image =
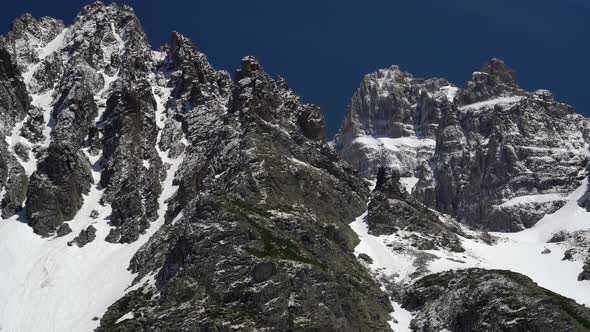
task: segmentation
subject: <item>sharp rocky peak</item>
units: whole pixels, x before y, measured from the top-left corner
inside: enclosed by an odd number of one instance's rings
[[[91,317],[66,317],[81,327],[60,329],[97,331],[264,330],[388,331],[392,307],[387,294],[355,255],[359,239],[348,224],[367,210],[368,235],[382,235],[418,250],[463,251],[460,228],[430,208],[461,218],[476,219],[509,199],[527,190],[543,192],[571,189],[583,158],[556,149],[562,145],[581,150],[584,141],[567,126],[569,119],[583,123],[544,91],[528,94],[518,89],[513,71],[494,59],[461,91],[444,79],[418,79],[394,66],[366,76],[351,100],[347,118],[336,142],[337,150],[367,177],[378,176],[375,190],[371,194],[365,180],[327,144],[324,116],[318,106],[304,103],[283,77],[272,78],[254,56],[244,57],[233,78],[227,72],[215,69],[190,39],[174,31],[169,46],[153,51],[137,17],[130,6],[96,2],[85,7],[68,28],[59,20],[22,15],[0,45],[0,132],[6,139],[0,140],[0,205],[2,217],[10,222],[26,221],[43,240],[39,256],[17,256],[31,263],[9,258],[21,266],[32,266],[44,276],[59,272],[63,280],[45,280],[39,292],[39,279],[29,280],[32,294],[67,294],[70,286],[89,291]],[[493,226],[510,227],[534,222],[537,215],[516,212],[517,220],[505,216],[512,208],[484,221]],[[101,287],[83,288],[78,276],[87,276],[93,285],[115,280],[107,295]],[[41,308],[43,318],[54,317],[52,309],[66,312],[72,301],[63,301],[57,308]],[[471,104],[515,92],[518,97],[489,104]],[[61,273],[78,269],[82,260],[98,274]],[[550,169],[545,159],[558,156],[559,166]],[[543,137],[541,150],[528,136]],[[534,208],[549,212],[561,203]],[[103,312],[99,322],[91,318]],[[548,178],[535,185],[540,175]]]
[[[517,81],[516,73],[503,61],[497,58],[493,58],[485,64],[484,64],[479,72],[487,74],[494,80],[500,82],[507,85],[516,87],[518,86]]]

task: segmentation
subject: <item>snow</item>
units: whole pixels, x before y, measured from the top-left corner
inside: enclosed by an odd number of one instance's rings
[[[133,312],[128,312],[119,318],[115,323],[115,325],[118,324],[123,321],[129,319],[133,319],[134,317],[134,316]]]
[[[401,177],[400,180],[401,184],[404,185],[405,189],[410,193],[411,193],[413,189],[416,185],[419,180],[417,177]]]
[[[431,139],[422,139],[415,137],[409,137],[391,138],[381,137],[383,138],[378,138],[382,143],[384,147],[388,149],[393,150],[399,149],[405,146],[408,147],[418,148],[421,147],[426,146],[434,148],[436,142]]]
[[[459,89],[459,88],[456,87],[451,85],[447,85],[449,86],[445,86],[441,87],[441,89],[444,93],[447,98],[450,102],[453,102]]]
[[[505,207],[535,203],[542,203],[555,201],[559,200],[563,200],[565,198],[563,194],[559,193],[551,193],[547,194],[526,195],[515,197],[504,202],[499,207]]]
[[[39,59],[43,60],[46,57],[57,51],[61,50],[65,45],[65,37],[69,29],[65,28],[51,41],[44,46],[39,52],[38,55],[39,55]]]
[[[391,301],[394,311],[392,314],[393,319],[389,321],[390,327],[396,332],[412,332],[412,329],[410,327],[410,323],[413,318],[412,313],[402,308],[400,304],[396,302]]]
[[[364,213],[349,225],[357,235],[360,241],[355,250],[356,255],[363,253],[369,256],[373,259],[372,269],[377,272],[389,278],[394,278],[395,281],[400,281],[408,275],[416,271],[413,265],[413,256],[399,253],[394,254],[391,248],[387,247],[384,240],[385,236],[376,237],[368,233],[368,227],[365,221],[367,213]]]
[[[574,232],[590,230],[590,213],[578,205],[578,201],[585,195],[588,184],[588,178],[575,191],[566,196],[559,194],[522,196],[512,203],[535,201],[546,199],[564,199],[568,202],[559,210],[542,218],[534,227],[515,233],[490,233],[499,240],[493,245],[485,244],[475,236],[471,239],[462,238],[462,244],[466,251],[462,253],[456,253],[443,250],[429,250],[423,252],[435,258],[427,263],[428,274],[457,269],[477,267],[489,269],[503,269],[521,273],[529,277],[540,286],[575,300],[579,303],[590,307],[590,281],[577,281],[577,276],[582,270],[583,261],[579,260],[575,261],[562,260],[565,252],[569,247],[564,243],[546,243],[554,234],[560,231]],[[366,254],[372,258],[373,262],[367,265],[375,275],[376,280],[387,280],[401,284],[411,281],[412,275],[416,270],[417,256],[413,255],[411,250],[395,250],[386,244],[394,243],[396,239],[393,235],[377,236],[370,235],[365,220],[367,212],[357,218],[350,226],[358,236],[360,241],[355,250],[355,255]],[[412,313],[405,310],[398,303],[391,301],[394,308],[390,325],[395,331],[409,331],[409,324],[412,318]],[[550,249],[549,253],[541,254],[544,249]],[[476,236],[476,231],[465,231]],[[401,234],[402,239],[407,234]]]
[[[372,137],[368,136],[359,136],[353,141],[364,145],[369,148],[377,150],[384,148],[393,151],[407,150],[408,148],[412,148],[429,147],[434,148],[436,142],[431,139],[423,139],[413,136],[394,138],[383,137],[377,138]]]
[[[432,262],[428,268],[433,272],[472,267],[476,266],[491,269],[503,269],[521,273],[528,276],[541,286],[560,294],[573,299],[582,304],[590,307],[590,281],[577,281],[577,276],[582,270],[583,261],[562,261],[564,254],[568,247],[561,243],[546,243],[553,235],[560,231],[574,232],[584,230],[590,230],[590,213],[578,205],[578,200],[584,196],[588,183],[586,178],[579,188],[566,197],[567,201],[566,205],[554,213],[546,215],[534,227],[515,233],[490,233],[499,238],[499,242],[492,246],[470,239],[463,239],[463,243],[466,253],[445,258],[453,258],[461,260],[466,263],[460,263],[446,259],[440,259]],[[546,248],[552,251],[547,254],[540,254]]]
[[[288,160],[295,164],[308,168],[312,169],[319,172],[322,172],[323,170],[312,165],[306,162],[300,160],[293,157],[289,157]]]
[[[362,253],[371,257],[373,261],[369,268],[379,277],[375,278],[380,281],[380,276],[384,276],[387,279],[392,279],[397,282],[401,281],[417,270],[413,265],[414,258],[412,256],[400,253],[394,253],[385,243],[386,236],[377,237],[368,233],[368,227],[365,221],[367,214],[366,212],[354,220],[350,226],[359,238],[360,242],[355,248],[355,255],[357,256]],[[412,331],[409,327],[412,316],[410,312],[402,308],[398,302],[390,301],[395,311],[391,314],[392,318],[389,322],[391,328],[395,331]],[[384,284],[381,289],[385,291]]]
[[[74,232],[60,238],[43,238],[33,233],[31,228],[26,224],[26,216],[22,213],[5,220],[0,220],[0,265],[4,269],[0,276],[0,331],[30,332],[43,331],[92,331],[100,323],[93,317],[101,317],[108,307],[128,291],[135,277],[128,269],[130,260],[137,251],[164,223],[164,215],[167,208],[167,200],[177,191],[172,180],[183,158],[169,159],[166,154],[158,149],[163,161],[170,165],[165,179],[162,185],[163,189],[159,199],[158,217],[138,240],[130,244],[114,244],[103,241],[111,228],[108,222],[110,207],[99,204],[103,189],[97,185],[100,178],[99,156],[90,156],[87,149],[83,149],[93,164],[93,176],[95,183],[88,195],[84,195],[84,204],[72,221],[68,222]],[[78,233],[92,224],[97,230],[96,239],[82,248],[66,246]],[[164,98],[156,97],[158,104],[157,112],[160,116],[165,113]],[[48,104],[48,93],[45,98],[37,96],[37,103]],[[93,209],[99,212],[97,220],[89,217]],[[108,80],[103,91],[107,90]]]
[[[463,106],[458,109],[463,110],[479,110],[495,106],[496,105],[505,106],[517,103],[524,97],[520,96],[511,96],[509,97],[501,97],[488,100]]]
[[[44,92],[31,94],[31,105],[41,108],[43,112],[44,121],[46,125],[43,130],[44,140],[41,144],[41,148],[49,146],[51,129],[52,129],[51,116],[53,97],[55,92],[52,88]],[[10,151],[14,152],[14,147],[17,143],[21,143],[29,148],[29,161],[25,162],[19,159],[19,161],[25,170],[25,173],[30,177],[37,167],[37,160],[35,155],[32,151],[33,144],[20,135],[22,127],[28,119],[28,116],[14,126],[11,136],[6,138]],[[62,49],[65,45],[65,39],[68,29],[64,28],[54,39],[38,50],[39,59],[42,60],[48,56]],[[38,68],[42,61],[40,61],[28,66],[22,75],[23,80],[29,91],[35,91],[33,76],[35,72]]]

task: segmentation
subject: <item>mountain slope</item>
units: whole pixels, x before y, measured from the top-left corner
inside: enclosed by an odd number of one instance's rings
[[[516,231],[530,227],[546,214],[554,212],[565,203],[565,197],[581,184],[589,156],[588,120],[575,113],[570,106],[556,101],[549,91],[526,92],[518,86],[514,72],[501,61],[494,58],[482,67],[462,89],[452,88],[444,80],[436,79],[427,80],[417,79],[395,67],[366,76],[351,101],[347,117],[334,143],[338,152],[367,178],[374,178],[378,165],[395,166],[408,183],[415,184],[413,195],[426,205],[449,215],[470,226],[497,231]],[[404,119],[403,126],[407,130],[400,130],[400,118]],[[428,130],[424,130],[424,119],[428,119]]]
[[[524,317],[553,317],[562,310],[586,318],[589,235],[587,201],[585,120],[544,92],[527,93],[518,88],[513,72],[494,59],[461,90],[442,79],[420,80],[393,67],[368,76],[351,102],[351,110],[335,143],[343,159],[327,140],[323,114],[317,106],[304,103],[282,77],[271,78],[254,57],[245,56],[234,74],[216,70],[192,41],[174,31],[169,44],[154,51],[131,7],[97,2],[84,7],[70,27],[55,19],[25,15],[15,20],[12,31],[0,39],[0,133],[6,138],[0,141],[0,267],[0,330],[7,331],[284,331],[374,331],[407,330],[411,323],[418,331],[433,328],[460,330],[454,322],[466,323],[464,315],[447,315],[444,321],[430,323],[440,300],[429,290],[442,288],[457,299],[477,296],[459,285],[424,284],[451,275],[477,284],[488,273],[492,285],[508,285],[521,280],[524,287],[510,287],[510,296],[534,295],[531,301],[560,300],[560,305],[531,306],[518,312]],[[493,323],[493,314],[504,309],[483,301],[474,327]],[[491,229],[528,229],[513,233],[488,233],[466,228],[465,223]],[[547,320],[542,327],[571,328],[572,319]],[[473,303],[456,301],[456,307],[471,311]],[[474,268],[508,269],[515,272],[478,270]],[[492,218],[488,208],[505,212]],[[548,295],[549,290],[570,298]]]
[[[4,127],[10,127],[6,168],[2,189],[8,211],[2,223],[2,265],[12,272],[2,276],[3,330],[89,330],[97,326],[108,331],[139,325],[146,330],[169,330],[239,326],[248,329],[279,326],[296,329],[387,330],[390,307],[387,297],[351,253],[357,239],[346,223],[363,211],[368,191],[365,183],[327,145],[323,116],[316,106],[303,104],[283,79],[271,79],[252,56],[244,58],[235,78],[213,69],[203,54],[186,38],[174,32],[169,48],[153,52],[131,8],[120,5],[106,6],[99,2],[86,6],[69,28],[53,18],[35,19],[28,14],[16,20],[13,31],[6,36],[5,99],[13,105]],[[12,193],[22,172],[29,178],[27,193]],[[28,155],[16,155],[18,144],[28,149]],[[151,300],[137,295],[144,293],[155,296]],[[131,310],[143,316],[129,317]],[[29,108],[27,94],[33,99]]]

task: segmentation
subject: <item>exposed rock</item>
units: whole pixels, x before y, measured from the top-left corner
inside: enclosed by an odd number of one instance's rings
[[[93,241],[96,237],[96,230],[94,226],[90,225],[86,229],[81,231],[78,236],[75,237],[72,241],[68,242],[68,246],[73,246],[71,245],[76,244],[80,248]]]
[[[17,122],[21,121],[26,116],[26,112],[29,106],[29,100],[25,86],[20,77],[20,71],[16,66],[12,57],[4,47],[0,45],[0,137],[4,137],[0,141],[0,192],[4,192],[4,195],[0,195],[0,214],[2,218],[7,218],[17,212],[20,208],[26,197],[26,188],[28,181],[25,171],[16,158],[11,152],[17,152],[11,150],[4,138],[12,136],[12,132]],[[18,149],[15,145],[15,149],[22,151],[22,149]]]
[[[554,212],[565,204],[564,195],[579,187],[583,177],[580,173],[586,167],[588,152],[585,148],[587,121],[574,113],[571,107],[519,89],[515,87],[504,65],[493,59],[490,64],[484,66],[467,85],[465,89],[458,92],[455,104],[443,112],[435,152],[429,166],[432,174],[419,181],[416,187],[416,196],[428,205],[456,217],[465,223],[481,228],[498,231],[516,231],[530,227],[546,214]],[[538,199],[526,199],[530,195],[538,195]]]
[[[368,264],[372,264],[373,262],[373,260],[369,255],[362,253],[358,255],[358,258],[364,261]]]
[[[462,233],[459,227],[443,223],[436,213],[414,199],[399,182],[400,177],[398,172],[394,169],[381,167],[378,172],[376,186],[372,194],[368,209],[367,223],[371,234],[377,235],[392,234],[399,231],[416,233],[411,244],[419,249],[426,250],[441,248],[446,248],[452,251],[460,252],[465,250],[461,247],[461,242],[457,235]]]
[[[29,155],[29,147],[24,144],[20,142],[16,144],[15,144],[13,148],[15,153],[22,161],[27,162],[30,160]]]
[[[132,327],[147,330],[155,326],[161,331],[227,329],[232,325],[244,330],[262,329],[347,331],[358,330],[388,331],[389,300],[354,256],[353,249],[357,240],[347,224],[364,211],[368,189],[322,140],[322,135],[301,118],[310,119],[314,107],[302,103],[282,79],[272,80],[253,57],[245,57],[233,83],[224,73],[215,72],[200,52],[184,37],[174,33],[168,58],[179,73],[171,78],[173,102],[167,105],[180,111],[174,121],[180,121],[190,143],[184,153],[184,161],[177,173],[178,192],[168,204],[167,222],[134,257],[131,268],[141,276],[156,272],[156,289],[145,288],[128,294],[112,306],[101,319],[100,331],[121,331]],[[129,311],[135,316],[116,325],[117,319]]]
[[[404,295],[403,306],[406,310],[416,311],[416,315],[411,324],[412,329],[418,331],[438,331],[442,330],[457,331],[575,331],[590,329],[590,309],[571,300],[536,285],[530,278],[514,272],[497,270],[469,269],[464,270],[444,272],[426,276],[416,281]]]
[[[564,252],[564,258],[563,256],[562,260],[566,260],[570,261],[573,260],[574,252],[575,254],[575,249],[571,248]]]
[[[64,236],[72,232],[72,230],[68,223],[64,223],[60,225],[56,232],[56,236],[59,237],[60,237]]]
[[[62,223],[73,218],[82,205],[83,201],[82,195],[88,193],[93,182],[89,160],[82,151],[65,144],[52,144],[38,166],[37,170],[31,177],[27,194],[26,210],[29,224],[37,234],[48,236],[55,232]]]
[[[578,279],[579,281],[586,280],[590,280],[590,250],[589,250],[583,266],[582,272],[578,275]]]
[[[463,89],[457,89],[444,80],[438,79],[425,80],[417,79],[395,67],[367,75],[352,98],[346,118],[334,142],[339,153],[367,178],[373,178],[379,165],[399,168],[401,177],[419,178],[412,194],[421,202],[468,225],[486,230],[501,231],[517,231],[532,226],[545,215],[556,211],[565,204],[565,197],[581,184],[589,157],[587,145],[590,140],[589,122],[575,112],[570,106],[556,101],[549,91],[526,92],[518,86],[515,73],[501,60],[493,59],[476,72]]]
[[[393,65],[391,68],[380,70],[366,76],[352,98],[344,122],[334,141],[336,148],[343,157],[365,177],[374,178],[380,165],[396,167],[401,171],[403,176],[413,176],[422,161],[427,160],[432,156],[434,148],[434,140],[441,116],[441,108],[447,107],[448,102],[453,100],[456,88],[443,79],[433,79],[427,80],[415,78],[410,74],[401,71],[399,67]]]

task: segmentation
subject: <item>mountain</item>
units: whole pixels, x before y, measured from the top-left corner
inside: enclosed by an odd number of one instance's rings
[[[215,69],[192,41],[174,31],[168,44],[154,50],[131,6],[96,2],[85,7],[69,27],[59,20],[25,14],[15,20],[11,31],[0,39],[0,131],[6,139],[0,141],[0,267],[0,331],[370,331],[451,329],[526,328],[573,330],[589,328],[587,251],[590,246],[588,227],[580,222],[586,215],[586,120],[544,92],[528,93],[517,87],[513,72],[494,59],[461,90],[442,79],[420,80],[393,67],[368,76],[355,96],[337,141],[328,143],[323,112],[316,106],[304,103],[283,77],[270,77],[254,57],[245,56],[233,74]],[[450,294],[455,310],[435,319],[442,300],[440,290]],[[500,295],[517,299],[518,315],[490,299]],[[479,230],[517,230],[529,227],[520,233],[488,233]],[[490,288],[470,287],[485,280]],[[481,296],[475,304],[464,299]],[[466,280],[456,285],[446,279]]]
[[[554,212],[565,204],[565,196],[580,186],[584,178],[589,156],[589,121],[576,113],[570,106],[556,101],[550,92],[543,90],[528,93],[518,86],[515,73],[501,60],[493,59],[476,72],[461,90],[442,79],[417,79],[395,67],[367,75],[352,98],[346,118],[333,144],[342,156],[366,178],[373,179],[379,165],[393,166],[402,172],[403,181],[413,187],[413,194],[419,201],[468,225],[490,231],[516,231],[531,227],[545,215]]]

